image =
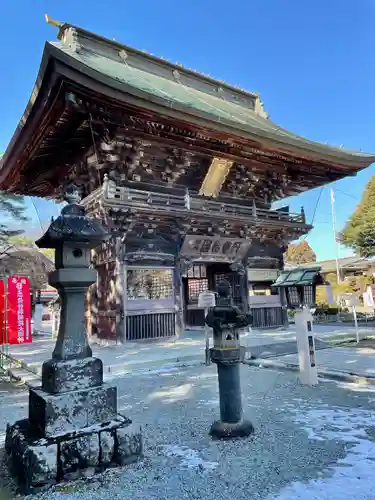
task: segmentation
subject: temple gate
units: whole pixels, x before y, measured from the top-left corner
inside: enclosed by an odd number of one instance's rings
[[[286,314],[282,299],[269,288],[283,265],[282,255],[288,243],[307,233],[312,227],[306,223],[304,211],[292,215],[287,207],[273,211],[272,202],[356,173],[374,162],[373,156],[315,143],[284,130],[268,119],[259,95],[245,91],[68,24],[53,22],[59,27],[58,42],[46,44],[37,82],[24,115],[0,164],[0,188],[10,192],[61,200],[66,184],[75,183],[80,190],[83,204],[89,215],[97,217],[111,232],[113,238],[92,255],[92,265],[98,270],[98,280],[88,291],[86,317],[88,333],[103,339],[121,341],[177,335],[188,327],[203,327],[203,313],[196,306],[200,291],[214,290],[221,277],[229,281],[234,302],[244,310],[252,309],[255,327],[275,327],[285,324]]]

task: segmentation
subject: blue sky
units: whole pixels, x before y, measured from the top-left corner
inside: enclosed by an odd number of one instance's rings
[[[0,7],[1,99],[0,151],[4,151],[24,110],[38,70],[45,41],[56,39],[57,30],[46,24],[44,18],[45,13],[56,19],[69,22],[184,65],[249,90],[259,91],[272,120],[294,132],[314,140],[375,153],[375,94],[374,90],[375,68],[373,29],[375,18],[375,0],[321,0],[308,1],[294,0],[179,0],[109,0],[105,2],[96,0],[66,0],[62,2],[38,0],[3,0]],[[313,230],[307,239],[320,259],[334,258],[334,248],[331,224],[329,188],[325,188],[320,199]],[[354,177],[337,182],[336,201],[337,223],[339,230],[360,199],[365,184],[375,172],[374,166]],[[319,192],[319,188],[290,201],[291,207],[297,210],[303,205],[310,221],[314,212]],[[59,212],[56,206],[43,200],[35,200],[35,206],[43,222]],[[30,212],[37,228],[40,222],[31,203]],[[346,249],[340,249],[341,257],[351,253]]]

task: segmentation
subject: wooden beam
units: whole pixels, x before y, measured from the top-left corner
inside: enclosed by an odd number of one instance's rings
[[[200,188],[199,195],[209,197],[218,197],[218,196],[228,174],[233,165],[233,161],[227,160],[222,158],[214,157],[203,181]]]

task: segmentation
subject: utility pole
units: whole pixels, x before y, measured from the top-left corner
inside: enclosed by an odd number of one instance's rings
[[[334,241],[335,249],[336,261],[336,265],[337,283],[341,282],[340,270],[339,259],[339,249],[337,244],[336,227],[335,205],[335,201],[333,188],[331,186],[330,193],[331,202],[332,216],[332,222]]]

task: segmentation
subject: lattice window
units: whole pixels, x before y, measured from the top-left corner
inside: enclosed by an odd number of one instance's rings
[[[222,273],[218,274],[215,274],[215,289],[217,289],[218,284],[222,281],[224,280],[228,282],[230,286],[230,296],[234,297],[233,296],[233,277],[232,273]]]
[[[172,270],[168,269],[153,269],[149,270],[145,269],[132,269],[127,271],[127,296],[128,300],[143,299],[147,300],[158,299],[167,299],[172,297],[173,295]]]
[[[206,279],[188,279],[188,304],[197,303],[198,301],[199,294],[208,290],[208,280]]]
[[[300,297],[298,292],[298,288],[292,286],[287,289],[287,291],[289,299],[289,304],[292,306],[299,306],[300,304]]]
[[[305,285],[304,288],[304,304],[307,305],[313,305],[314,301],[313,290],[313,286],[307,285]]]

